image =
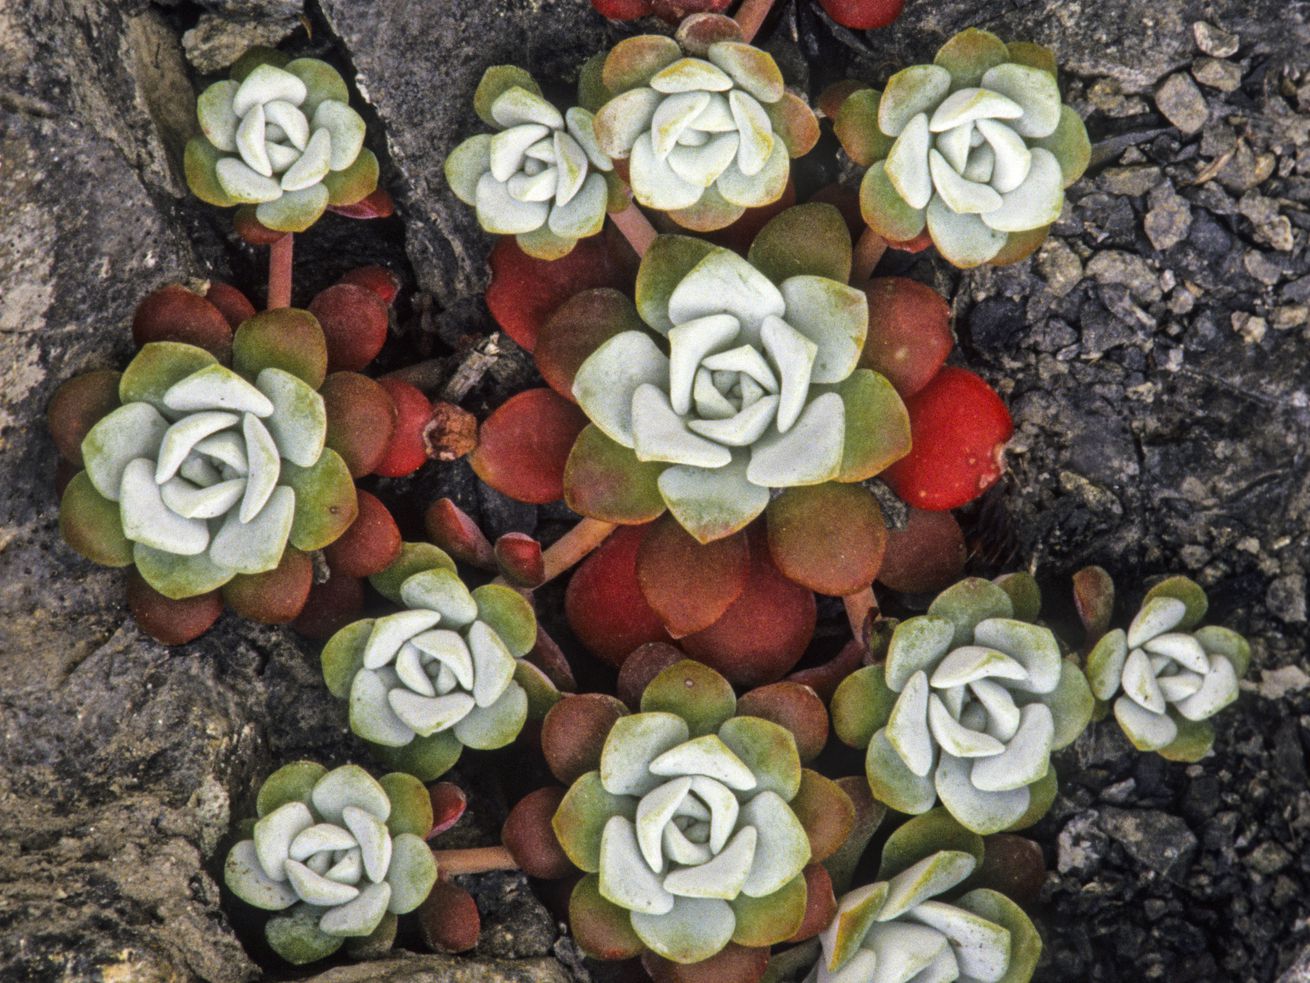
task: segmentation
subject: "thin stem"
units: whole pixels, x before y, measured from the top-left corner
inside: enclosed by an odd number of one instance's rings
[[[610,214],[611,220],[628,241],[639,257],[643,257],[658,234],[635,202],[630,202],[627,208],[620,212]]]
[[[267,298],[268,310],[289,307],[291,302],[294,234],[287,233],[270,246]]]
[[[863,590],[843,597],[843,602],[854,637],[857,641],[864,642],[864,628],[870,612],[877,610],[877,602],[871,586]]]
[[[867,283],[888,248],[886,240],[867,226],[856,244],[853,255],[851,276],[850,281],[852,285],[861,288]]]
[[[743,0],[736,14],[735,19],[742,31],[744,41],[748,43],[752,41],[774,5],[774,0]]]
[[[433,850],[433,856],[437,863],[439,875],[444,878],[500,870],[511,870],[518,869],[519,865],[503,845],[486,847],[443,850]]]
[[[603,543],[616,528],[615,524],[585,517],[572,529],[544,551],[543,556],[546,581],[552,580],[578,563]]]

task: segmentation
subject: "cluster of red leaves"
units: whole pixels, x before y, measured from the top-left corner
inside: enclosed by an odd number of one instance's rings
[[[380,266],[355,269],[315,296],[308,306],[322,330],[322,339],[299,339],[290,321],[274,343],[292,350],[316,351],[323,375],[320,390],[328,417],[327,446],[341,455],[355,480],[370,475],[397,477],[410,474],[428,460],[422,432],[433,410],[423,393],[407,383],[390,379],[375,380],[359,372],[373,360],[387,339],[390,306],[400,287],[394,275]],[[289,545],[278,568],[263,574],[238,577],[219,590],[184,600],[172,600],[156,592],[134,571],[129,575],[128,606],[142,629],[165,644],[183,644],[206,632],[226,606],[249,620],[274,624],[290,623],[308,637],[325,638],[356,616],[364,601],[363,579],[386,568],[401,551],[401,533],[387,508],[374,495],[358,490],[358,516],[341,537],[323,551],[330,577],[317,583],[312,558]],[[203,295],[180,285],[168,285],[145,297],[135,312],[131,332],[138,347],[154,342],[179,342],[203,348],[228,365],[232,363],[233,337],[256,312],[249,298],[231,286],[214,280]],[[57,480],[59,490],[81,465],[81,441],[93,425],[117,405],[118,372],[100,371],[73,378],[57,391],[48,408],[48,423],[62,458]]]
[[[593,7],[603,16],[612,20],[628,20],[649,16],[656,16],[671,24],[676,24],[689,15],[697,13],[722,13],[732,5],[732,0],[592,0]],[[865,30],[886,27],[898,18],[904,6],[904,0],[819,0],[821,7],[837,23],[850,29]]]
[[[580,566],[569,585],[565,609],[574,632],[594,654],[617,665],[641,644],[679,639],[689,655],[712,665],[735,683],[753,685],[779,679],[798,662],[810,641],[815,621],[814,591],[831,595],[854,594],[876,578],[892,589],[915,592],[939,589],[959,573],[964,561],[963,535],[949,511],[976,498],[1001,476],[1003,448],[1012,431],[1010,416],[994,390],[974,373],[944,364],[954,345],[948,304],[929,287],[902,277],[878,277],[867,284],[871,323],[860,365],[885,375],[907,405],[913,449],[880,476],[912,507],[906,528],[887,530],[875,505],[851,500],[868,494],[858,486],[836,484],[787,490],[751,528],[711,544],[699,544],[653,501],[649,523],[622,527]],[[569,391],[577,368],[611,333],[637,325],[613,324],[614,294],[630,294],[633,271],[614,257],[626,254],[597,236],[557,262],[535,261],[505,237],[493,250],[487,302],[498,323],[519,345],[533,353],[547,386],[522,392],[497,408],[481,426],[479,445],[469,460],[480,477],[498,491],[522,501],[544,504],[562,497],[571,450],[587,423]],[[744,252],[757,229],[784,206],[773,206],[718,234],[721,244]],[[599,519],[611,518],[581,499],[606,499],[606,489],[570,474],[570,505]],[[848,221],[862,229],[856,208]]]

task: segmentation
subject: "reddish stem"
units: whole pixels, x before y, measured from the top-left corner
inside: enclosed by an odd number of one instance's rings
[[[628,241],[639,257],[643,257],[658,233],[634,201],[630,202],[627,208],[620,212],[610,214],[611,220]]]
[[[858,288],[864,288],[888,248],[887,240],[867,226],[856,244],[853,255],[850,284]]]
[[[863,590],[843,597],[843,602],[854,637],[858,641],[864,641],[864,629],[869,613],[877,608],[877,604],[872,587]]]
[[[433,856],[437,863],[439,875],[444,878],[500,870],[511,870],[518,869],[519,865],[503,845],[487,847],[444,850],[433,850]]]
[[[548,582],[577,564],[603,543],[616,528],[616,524],[585,518],[544,551],[542,555],[545,573],[543,583]],[[495,583],[505,584],[504,577],[497,577]]]
[[[744,41],[750,43],[755,36],[774,5],[774,0],[743,0],[734,18],[741,29]]]
[[[269,310],[290,307],[291,300],[294,234],[288,233],[270,246],[267,297],[267,306]]]

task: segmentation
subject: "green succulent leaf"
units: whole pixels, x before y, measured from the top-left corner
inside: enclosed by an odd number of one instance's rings
[[[696,737],[716,732],[735,714],[736,698],[731,686],[725,678],[707,666],[690,660],[682,660],[658,674],[642,691],[640,708],[643,713],[661,711],[676,714],[686,721],[691,736]]]
[[[583,871],[595,874],[600,868],[601,839],[606,824],[614,815],[631,819],[635,817],[636,803],[630,796],[612,794],[603,786],[600,772],[592,771],[583,775],[570,787],[552,819],[552,827],[561,847],[572,862]]]
[[[325,645],[321,655],[321,662],[324,679],[330,694],[339,699],[348,699],[350,688],[356,674],[364,665],[364,651],[374,625],[374,619],[365,619],[348,624],[333,635]]]
[[[66,542],[81,555],[95,563],[112,567],[124,567],[132,564],[134,560],[133,544],[124,535],[118,504],[99,494],[86,471],[79,471],[68,484],[61,499],[59,520],[61,533]]]
[[[511,654],[516,658],[524,657],[535,647],[537,636],[537,621],[531,605],[522,595],[510,588],[492,583],[472,590],[472,597],[477,606],[478,618],[490,626],[504,643]]]
[[[455,573],[456,567],[454,560],[442,550],[431,543],[419,542],[404,542],[400,553],[390,566],[369,578],[369,582],[376,590],[393,603],[401,603],[401,585],[412,575],[430,569],[445,569]]]
[[[886,684],[884,666],[877,665],[860,668],[843,680],[834,693],[831,703],[831,714],[835,733],[842,742],[854,748],[867,748],[877,731],[886,726],[897,696]]]
[[[845,285],[850,276],[852,249],[850,233],[839,211],[832,205],[813,203],[787,209],[769,221],[753,240],[747,258],[752,265],[779,286],[790,277],[803,275],[823,277]]]
[[[307,552],[322,548],[338,539],[354,521],[359,512],[354,483],[345,461],[333,450],[325,449],[313,466],[302,468],[288,461],[283,464],[283,475],[286,483],[295,493],[295,513],[290,532],[290,541],[296,548]]]
[[[450,730],[443,730],[426,737],[416,736],[408,743],[399,747],[390,747],[378,744],[369,745],[374,758],[386,767],[412,775],[422,782],[433,782],[447,772],[457,763],[464,746]]]

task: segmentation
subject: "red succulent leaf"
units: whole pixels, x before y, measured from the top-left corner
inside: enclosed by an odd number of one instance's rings
[[[837,183],[823,186],[808,199],[812,203],[825,203],[833,205],[840,212],[852,234],[852,241],[856,243],[866,228],[860,208],[858,192],[853,188]],[[853,91],[863,88],[868,88],[868,84],[856,84]]]
[[[560,259],[547,261],[530,257],[519,248],[512,237],[502,237],[492,251],[489,260],[492,277],[486,293],[487,305],[496,321],[515,342],[528,351],[535,349],[539,331],[551,315],[565,300],[584,290],[597,287],[625,288],[631,284],[632,271],[624,266],[620,258],[631,251],[616,242],[612,233],[607,233],[582,239],[570,253]]]
[[[559,499],[563,496],[563,476],[569,452],[587,420],[582,411],[546,387],[520,392],[500,406],[481,424],[478,447],[468,457],[476,474],[491,487],[515,500],[542,505]]]
[[[865,288],[869,309],[869,329],[859,365],[876,370],[888,378],[903,398],[907,398],[921,390],[940,370],[954,345],[950,324],[950,310],[945,298],[926,285],[903,277],[880,277],[871,280]]]
[[[786,489],[769,504],[767,511],[768,546],[775,566],[788,578],[819,593],[837,596],[847,595],[868,587],[877,575],[886,543],[886,528],[876,499],[869,490],[859,485],[830,483]]]
[[[256,314],[256,310],[252,302],[240,291],[231,285],[218,281],[211,280],[205,296],[207,300],[223,314],[233,331],[243,322]]]
[[[627,330],[643,330],[644,326],[631,299],[619,291],[608,287],[600,287],[578,293],[564,301],[546,320],[538,334],[533,354],[540,372],[548,385],[568,401],[575,402],[572,393],[573,380],[580,365],[607,340]]]
[[[313,581],[313,562],[309,555],[288,545],[277,567],[267,572],[256,574],[239,574],[221,588],[222,596],[228,607],[245,619],[267,624],[285,624],[294,621],[301,613],[306,604]]]
[[[886,469],[883,476],[896,493],[913,507],[937,511],[958,507],[978,497],[1001,477],[1004,446],[1014,431],[1010,414],[996,392],[980,377],[963,369],[947,366],[928,385],[905,402],[911,419],[912,448],[909,454]]]
[[[650,526],[630,526],[617,528],[577,569],[570,580],[565,596],[565,613],[570,626],[583,645],[599,657],[615,665],[621,665],[630,653],[646,642],[670,641],[662,620],[646,602],[636,575],[636,560],[639,547]]]
[[[812,863],[803,870],[806,881],[806,912],[800,927],[789,942],[800,942],[812,938],[827,927],[836,914],[837,904],[831,878],[827,870],[820,863]]]
[[[983,887],[1002,893],[1020,905],[1027,906],[1036,902],[1046,878],[1046,866],[1042,850],[1038,844],[1022,836],[1003,833],[985,837],[983,860],[968,881],[968,889]]]
[[[930,233],[926,229],[913,239],[901,241],[888,241],[889,247],[902,251],[912,253],[917,253],[921,252],[930,246],[932,242]]]
[[[395,208],[394,201],[389,193],[382,188],[378,188],[360,201],[347,205],[331,205],[328,209],[336,214],[353,219],[365,220],[390,217],[394,214]]]
[[[416,911],[416,920],[421,941],[434,952],[456,953],[466,951],[476,946],[481,927],[480,915],[475,901],[468,891],[448,881],[439,878],[428,897]]]
[[[548,786],[529,793],[512,808],[501,830],[501,841],[527,876],[548,880],[563,878],[577,870],[562,849],[552,829],[551,820],[564,797],[566,789],[556,786]]]
[[[911,508],[908,512],[908,520],[905,529],[888,531],[887,546],[878,578],[879,582],[894,590],[909,593],[934,592],[943,589],[958,578],[966,559],[966,549],[962,531],[954,516],[948,511],[932,512]]]
[[[650,0],[649,11],[671,25],[676,25],[687,16],[700,13],[719,13],[728,8],[734,0]]]
[[[666,669],[686,658],[685,654],[673,645],[662,642],[650,642],[640,646],[631,652],[620,667],[616,684],[616,693],[626,706],[635,711],[640,708],[642,694],[651,681]]]
[[[790,674],[787,678],[789,682],[801,684],[812,689],[825,704],[830,701],[838,685],[849,675],[864,664],[864,658],[868,650],[866,645],[858,640],[851,640],[832,659],[825,663]]]
[[[806,767],[802,770],[800,789],[788,804],[805,829],[810,840],[812,858],[816,863],[825,860],[840,848],[854,828],[856,817],[855,806],[842,788],[834,781]]]
[[[134,568],[128,571],[127,598],[128,606],[138,626],[148,635],[165,645],[180,645],[192,641],[207,632],[223,611],[224,603],[221,593],[217,590],[201,595],[181,600],[170,599],[154,590]]]
[[[762,947],[746,947],[730,942],[723,950],[706,960],[688,964],[680,964],[663,958],[648,950],[642,953],[642,964],[653,983],[757,983],[767,970],[770,956],[769,949]]]
[[[613,20],[630,20],[640,18],[651,14],[651,0],[592,0],[592,5],[596,11],[606,18]]]
[[[338,283],[319,292],[310,303],[308,309],[318,320],[326,339],[329,371],[360,371],[377,356],[387,339],[389,320],[387,303],[374,291],[365,286],[348,283]]]
[[[331,570],[356,578],[369,577],[387,568],[400,554],[402,543],[400,530],[387,507],[373,495],[362,490],[357,490],[358,512],[356,519],[337,540],[324,548],[324,556]]]
[[[560,693],[577,693],[577,683],[570,663],[561,648],[539,623],[536,642],[532,650],[523,658],[542,671]]]
[[[866,30],[882,28],[888,26],[898,18],[903,10],[904,0],[819,0],[820,5],[829,16],[841,26],[855,30]]]
[[[775,681],[793,667],[803,654],[812,637],[816,621],[816,601],[811,591],[786,578],[771,562],[762,528],[757,526],[750,552],[751,568],[745,590],[716,623],[703,631],[686,636],[681,643],[688,655],[713,667],[736,685],[753,686]]]
[[[750,568],[750,548],[744,531],[703,545],[690,535],[672,515],[667,514],[653,523],[637,553],[637,577],[647,603],[663,620],[671,635],[679,637],[703,630],[715,623],[743,593]]]
[[[428,791],[433,813],[433,826],[427,835],[429,839],[439,835],[453,827],[463,816],[467,808],[467,797],[464,791],[456,784],[444,781],[433,784]]]
[[[287,233],[274,230],[267,227],[257,220],[255,206],[246,205],[238,208],[233,217],[233,226],[238,235],[247,243],[254,246],[269,246],[283,238]]]
[[[431,541],[461,562],[489,571],[496,570],[496,558],[493,546],[475,522],[449,498],[442,498],[433,503],[426,512],[424,517],[425,527]]]
[[[366,265],[349,271],[339,278],[339,283],[360,286],[372,291],[388,306],[392,305],[401,288],[401,280],[393,271],[378,265]]]
[[[792,680],[784,680],[748,691],[737,701],[737,714],[741,716],[755,716],[774,722],[787,729],[796,740],[799,756],[803,763],[809,762],[822,751],[827,742],[829,731],[828,709],[812,688]]]
[[[190,344],[207,350],[221,361],[230,362],[234,330],[222,311],[207,299],[180,285],[168,285],[147,296],[138,306],[134,315],[132,329],[134,341],[139,348],[150,342],[169,341]]]
[[[572,889],[568,904],[568,923],[579,946],[584,952],[598,959],[610,961],[632,959],[644,951],[645,947],[633,929],[629,912],[604,898],[598,890],[598,877],[594,874],[581,878]],[[632,972],[619,974],[618,979],[640,979],[641,969],[633,965]]]
[[[608,734],[616,721],[629,712],[620,700],[606,694],[588,693],[565,697],[553,706],[543,721],[541,738],[543,754],[550,769],[557,779],[569,786],[586,772],[599,768],[601,752]]]
[[[532,537],[520,532],[510,532],[499,537],[494,547],[495,557],[501,573],[508,582],[517,587],[530,590],[539,586],[547,579],[541,544]]]
[[[324,400],[328,423],[326,444],[343,458],[352,476],[357,479],[373,472],[381,465],[387,453],[397,422],[397,405],[382,384],[356,372],[339,372],[328,375],[319,391]]]
[[[300,614],[292,624],[292,628],[301,635],[314,640],[326,640],[347,624],[356,620],[363,608],[365,596],[364,585],[361,579],[332,572],[325,582],[312,585],[306,603]]]
[[[112,370],[97,370],[71,378],[60,385],[49,402],[47,409],[47,423],[56,446],[65,461],[81,468],[83,461],[81,445],[86,435],[99,420],[119,406],[119,385],[122,373]]]
[[[1087,635],[1087,645],[1095,644],[1109,629],[1114,607],[1115,589],[1113,580],[1105,570],[1098,566],[1089,566],[1076,572],[1072,577],[1074,601],[1077,613]]]
[[[396,410],[396,423],[390,439],[378,464],[374,468],[372,472],[384,477],[404,477],[413,473],[428,460],[427,449],[423,434],[432,414],[432,408],[426,396],[414,386],[396,378],[382,378],[379,383],[391,400]]]

